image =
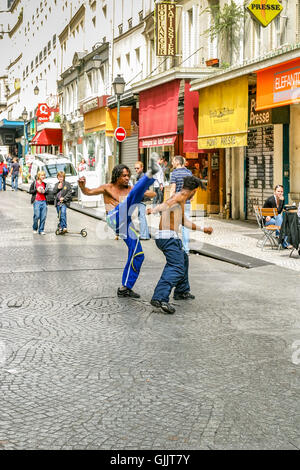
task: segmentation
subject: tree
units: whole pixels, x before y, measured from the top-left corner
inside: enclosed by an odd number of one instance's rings
[[[210,35],[211,39],[218,38],[219,46],[224,48],[225,54],[227,61],[231,63],[233,54],[239,45],[240,22],[244,14],[244,6],[237,5],[234,0],[230,0],[230,3],[225,3],[222,9],[219,3],[212,4],[204,10],[209,12],[213,19],[213,23],[211,27],[206,30],[205,33]]]

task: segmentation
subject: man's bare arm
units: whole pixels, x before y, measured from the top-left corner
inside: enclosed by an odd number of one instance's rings
[[[81,177],[78,181],[79,186],[83,194],[91,196],[96,195],[104,194],[106,191],[107,184],[102,185],[97,188],[85,188],[86,180],[84,177]]]
[[[172,197],[176,192],[176,183],[171,183],[170,188],[170,197]]]
[[[154,213],[162,212],[166,211],[172,207],[179,204],[181,201],[181,197],[180,193],[175,194],[175,195],[159,205],[158,204],[155,208],[151,209],[148,210],[148,215],[149,213],[156,214]]]
[[[198,226],[190,220],[184,216],[183,219],[183,226],[194,231],[202,231],[205,233],[210,234],[213,232],[213,228],[211,227],[202,227]]]

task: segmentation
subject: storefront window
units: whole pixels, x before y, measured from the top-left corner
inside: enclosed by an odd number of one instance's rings
[[[95,151],[95,141],[93,136],[89,136],[88,141],[87,147],[88,153],[88,161],[86,162],[90,171],[95,171],[95,158],[96,160]]]

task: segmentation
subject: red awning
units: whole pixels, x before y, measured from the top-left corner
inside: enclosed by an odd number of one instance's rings
[[[166,145],[173,145],[177,134],[177,122],[178,104],[180,80],[176,80],[172,81],[141,92],[139,96],[139,147],[150,147]]]
[[[186,82],[185,84],[184,101],[184,126],[183,149],[183,153],[189,152],[198,153],[198,121],[199,99],[199,93],[196,91],[190,91],[190,83]]]
[[[46,146],[51,145],[56,146],[60,146],[62,143],[62,129],[44,129],[41,131],[37,132],[31,141],[32,146],[33,145]]]

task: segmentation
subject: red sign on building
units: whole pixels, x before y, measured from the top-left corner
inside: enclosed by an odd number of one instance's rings
[[[50,109],[46,103],[39,103],[38,105],[36,114],[38,122],[48,122],[51,114],[51,110]]]

